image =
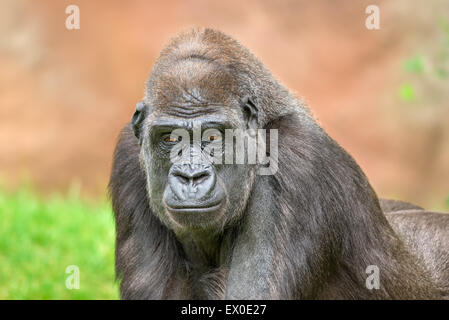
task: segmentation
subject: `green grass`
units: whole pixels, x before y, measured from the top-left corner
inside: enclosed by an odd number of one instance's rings
[[[0,188],[0,299],[118,299],[118,285],[114,280],[114,227],[111,209],[107,202],[88,203],[79,199],[76,195],[58,196],[43,199],[26,187],[16,192],[9,193]],[[66,273],[66,268],[71,265],[79,266],[80,288],[69,290],[66,286],[66,279],[71,275]]]
[[[415,90],[413,86],[411,84],[407,83],[401,86],[399,90],[399,94],[400,98],[402,101],[411,102],[415,100]]]

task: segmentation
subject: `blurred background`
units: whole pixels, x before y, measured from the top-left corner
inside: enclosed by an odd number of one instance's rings
[[[344,0],[236,1],[182,0],[148,1],[120,1],[31,1],[3,0],[0,4],[0,299],[66,299],[117,298],[117,285],[114,281],[113,263],[114,233],[110,207],[105,196],[113,149],[120,129],[130,118],[137,102],[144,95],[144,83],[159,52],[172,36],[190,27],[207,26],[217,28],[233,36],[260,58],[276,77],[306,102],[327,132],[353,156],[367,175],[379,196],[406,200],[434,210],[449,211],[449,3],[445,0],[416,1],[412,4],[406,0],[382,1]],[[367,30],[365,7],[375,3],[380,9],[380,30]],[[80,10],[80,30],[68,30],[65,26],[67,5],[76,4]],[[70,290],[65,287],[67,265],[80,266],[80,290]]]

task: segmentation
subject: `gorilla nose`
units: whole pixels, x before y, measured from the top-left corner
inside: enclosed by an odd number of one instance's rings
[[[191,172],[179,171],[173,173],[175,177],[179,180],[180,183],[185,184],[198,185],[205,181],[206,180],[211,177],[210,173],[206,170],[202,170],[189,173]]]
[[[214,188],[216,180],[215,173],[212,166],[209,165],[181,164],[179,165],[174,165],[171,169],[169,175],[169,181],[171,188],[178,198],[182,200],[191,199],[200,199],[210,194],[210,193]]]

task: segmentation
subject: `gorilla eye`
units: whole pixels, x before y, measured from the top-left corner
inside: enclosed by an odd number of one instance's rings
[[[174,143],[178,142],[182,140],[182,137],[181,136],[175,137],[169,136],[171,135],[165,135],[167,136],[163,137],[163,141],[167,143]]]
[[[209,141],[215,141],[220,140],[221,136],[217,135],[212,135],[209,137]]]

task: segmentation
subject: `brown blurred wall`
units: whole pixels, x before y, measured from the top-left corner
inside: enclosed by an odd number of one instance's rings
[[[75,1],[21,1],[7,0],[0,3],[0,183],[13,188],[29,180],[42,192],[66,189],[75,182],[81,184],[84,194],[96,195],[104,193],[110,168],[112,151],[120,128],[129,120],[136,102],[143,96],[145,80],[160,49],[176,33],[189,27],[206,26],[217,28],[233,36],[255,53],[280,80],[305,100],[328,133],[351,153],[364,170],[379,194],[406,199],[423,205],[439,207],[449,194],[449,99],[449,86],[439,83],[442,88],[439,99],[419,100],[411,107],[398,100],[397,91],[404,78],[400,63],[417,52],[431,52],[439,33],[435,17],[443,14],[449,19],[448,2],[437,0],[409,5],[410,1],[331,1],[154,1]],[[65,8],[72,3],[80,7],[81,26],[80,30],[66,30],[65,25]],[[367,4],[377,4],[381,11],[381,30],[366,30],[365,25]]]

